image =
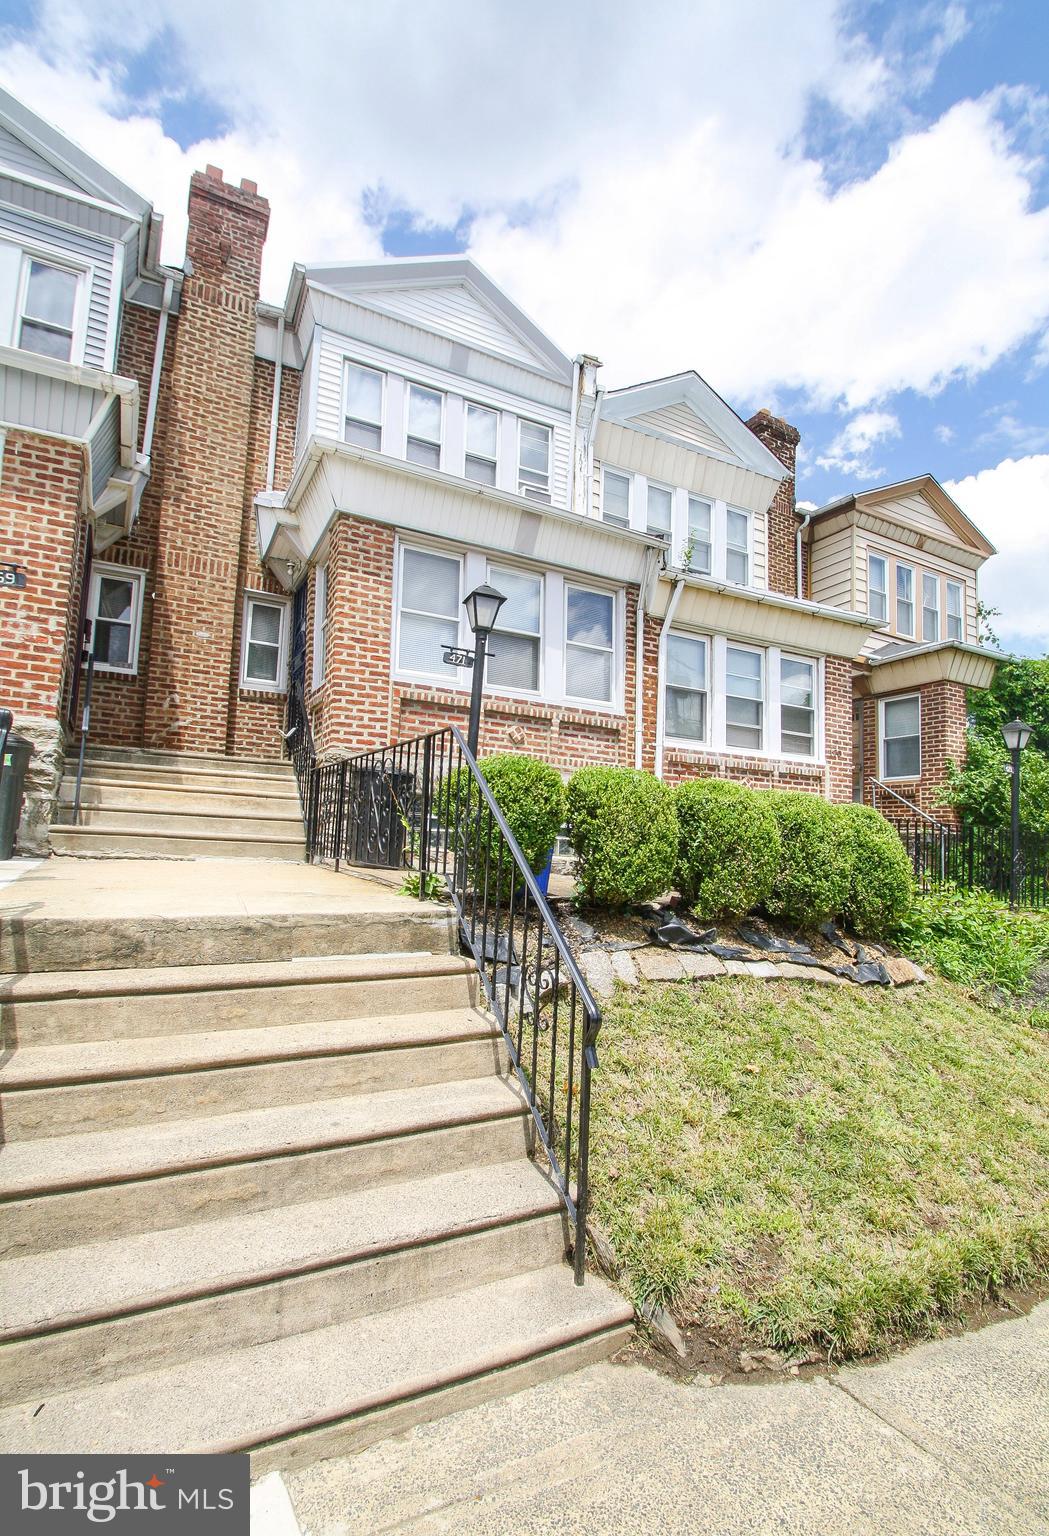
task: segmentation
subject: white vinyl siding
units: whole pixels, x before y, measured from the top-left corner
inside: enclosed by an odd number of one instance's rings
[[[112,372],[115,366],[119,295],[118,268],[120,259],[115,242],[89,231],[55,224],[27,211],[3,206],[0,210],[0,244],[8,251],[18,251],[13,262],[0,261],[0,343],[18,347],[21,316],[20,303],[25,286],[21,256],[73,272],[81,283],[77,307],[75,337],[69,361]]]
[[[497,482],[498,466],[499,414],[493,410],[468,402],[465,406],[465,477],[476,482],[495,486]]]
[[[92,563],[89,590],[88,615],[92,624],[92,646],[96,670],[131,675],[136,674],[140,639],[145,572],[141,569],[96,562]]]
[[[940,581],[938,576],[930,573],[922,573],[922,641],[928,643],[940,640]]]
[[[946,639],[961,641],[964,637],[964,589],[961,583],[948,580],[946,584]]]
[[[492,687],[537,693],[541,685],[543,586],[541,576],[492,565],[488,572],[488,583],[502,593],[506,599],[499,613],[496,628],[491,638],[485,679]]]
[[[668,737],[700,744],[707,741],[709,716],[708,699],[709,646],[705,638],[670,633],[667,643],[665,702],[665,732]]]
[[[881,777],[885,780],[917,780],[921,773],[921,757],[920,742],[921,720],[920,695],[914,694],[881,700]]]
[[[289,605],[287,600],[265,594],[247,592],[244,599],[243,633],[240,678],[241,687],[257,691],[281,692],[286,689],[288,659]]]
[[[550,426],[522,419],[519,423],[518,469],[518,489],[521,494],[535,500],[550,502],[552,433]]]
[[[397,638],[397,667],[405,673],[447,680],[450,674],[444,663],[443,646],[455,646],[459,640],[461,600],[461,562],[459,558],[440,555],[432,551],[405,547],[401,552]]]
[[[688,500],[688,520],[686,546],[691,551],[688,565],[689,569],[700,574],[710,575],[713,567],[712,552],[713,508],[709,502],[690,496]]]
[[[378,451],[382,446],[382,430],[385,376],[378,371],[347,361],[344,372],[343,411],[342,437],[346,442]]]
[[[872,617],[883,622],[888,622],[888,562],[884,556],[868,553],[868,610]]]
[[[726,682],[725,686],[726,744],[731,747],[761,751],[764,743],[765,672],[763,651],[729,645],[726,652]]]
[[[897,561],[896,566],[896,579],[895,628],[897,634],[907,638],[913,638],[915,634],[915,573],[913,567]]]
[[[602,490],[601,514],[604,521],[625,527],[630,526],[631,482],[630,476],[605,467],[601,476]]]
[[[444,403],[442,394],[411,383],[408,388],[406,459],[436,470],[440,467],[441,459],[442,429]]]
[[[610,704],[614,696],[615,622],[615,600],[610,593],[574,585],[566,585],[565,693],[567,697]]]

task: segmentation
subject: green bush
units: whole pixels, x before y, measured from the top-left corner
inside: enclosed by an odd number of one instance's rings
[[[985,892],[960,890],[947,886],[931,895],[918,898],[898,929],[898,942],[908,955],[933,967],[948,979],[976,989],[994,986],[1011,993],[1023,993],[1034,971],[1049,963],[1049,912],[1011,911],[1003,901]]]
[[[478,764],[496,803],[504,815],[532,870],[537,873],[543,869],[565,818],[565,789],[560,773],[548,764],[523,754],[503,753],[481,758]],[[437,813],[445,824],[453,823],[458,805],[467,839],[478,808],[478,792],[466,767],[455,770],[442,781],[436,794]],[[487,840],[488,817],[482,816],[482,833]],[[466,815],[467,805],[472,809],[473,817]],[[509,855],[504,853],[504,865],[509,863]]]
[[[849,891],[852,873],[851,842],[838,809],[816,794],[788,791],[762,791],[777,821],[781,840],[780,864],[766,910],[801,926],[810,927],[842,913]]]
[[[837,813],[851,840],[851,878],[842,914],[858,934],[875,938],[890,935],[905,917],[915,896],[910,859],[896,831],[877,810],[857,804],[838,806]]]
[[[649,773],[625,768],[592,766],[580,770],[570,779],[567,790],[567,814],[572,842],[578,861],[578,884],[583,897],[594,904],[616,908],[651,898],[668,889],[673,882],[678,843],[678,823],[671,790]]]
[[[702,919],[739,918],[768,899],[779,867],[781,841],[777,821],[765,798],[746,786],[725,780],[696,778],[680,784],[674,793],[679,825],[679,845],[676,882],[682,897]]]

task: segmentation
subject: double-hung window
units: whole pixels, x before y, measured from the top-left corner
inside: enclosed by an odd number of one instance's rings
[[[868,557],[868,609],[871,616],[884,623],[888,618],[888,585],[887,560],[883,556],[871,553]]]
[[[896,632],[902,636],[913,637],[915,633],[914,580],[914,571],[912,567],[897,562],[896,569]]]
[[[497,412],[468,402],[465,409],[465,478],[483,484],[496,485],[497,476],[499,416]]]
[[[940,631],[939,591],[940,585],[938,576],[927,572],[922,574],[922,642],[934,642],[940,639]]]
[[[145,571],[136,569],[94,562],[91,569],[88,614],[92,622],[93,651],[97,669],[134,675],[137,668]]]
[[[690,496],[688,500],[688,527],[687,546],[690,552],[688,568],[700,574],[712,574],[712,508],[710,503],[695,497]]]
[[[490,566],[488,574],[489,583],[504,594],[506,600],[500,610],[487,664],[487,681],[494,686],[537,693],[540,685],[542,630],[543,583],[542,577],[502,567]]]
[[[762,750],[764,736],[764,656],[762,652],[729,645],[726,649],[726,742],[727,746]]]
[[[18,345],[20,349],[67,361],[72,360],[78,295],[83,275],[30,257],[26,259],[20,318]]]
[[[565,693],[569,697],[608,703],[613,699],[615,600],[611,594],[573,585],[566,585]]]
[[[750,561],[750,519],[747,514],[728,508],[726,518],[726,579],[733,584],[747,585],[749,581]]]
[[[816,670],[814,661],[783,655],[780,660],[780,719],[782,751],[797,756],[814,757],[816,748],[815,724],[816,716]]]
[[[623,527],[629,527],[631,480],[629,476],[620,472],[605,468],[602,473],[602,520]]]
[[[523,420],[519,424],[519,446],[518,487],[520,494],[537,501],[550,502],[552,430],[549,426]]]
[[[440,468],[443,406],[443,396],[439,393],[411,383],[408,388],[408,415],[406,457],[410,461],[435,469]]]
[[[381,450],[383,402],[385,375],[372,369],[348,362],[345,368],[344,391],[344,418],[343,437],[346,442],[376,450]]]
[[[285,600],[267,594],[245,593],[240,686],[250,689],[273,692],[283,691],[286,686],[289,603]]]
[[[403,548],[401,554],[400,591],[397,643],[398,668],[403,671],[451,680],[454,676],[444,664],[443,645],[454,646],[458,642],[460,622],[461,563],[459,559],[417,549]]]
[[[650,483],[647,489],[647,516],[646,525],[648,533],[669,536],[672,524],[673,494],[670,489]]]
[[[668,737],[697,742],[706,742],[708,727],[708,644],[705,639],[670,633],[667,642],[665,705],[665,733]]]
[[[946,587],[946,638],[950,640],[963,640],[963,588],[961,583],[947,580]]]
[[[887,780],[916,779],[920,777],[921,767],[920,738],[920,696],[915,694],[884,700],[882,707],[882,777]]]
[[[314,594],[312,676],[312,687],[317,690],[324,681],[326,663],[328,611],[328,566],[326,564],[316,568]]]

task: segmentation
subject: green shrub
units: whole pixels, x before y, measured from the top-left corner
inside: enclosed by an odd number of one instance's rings
[[[876,938],[890,935],[906,915],[915,896],[910,859],[896,831],[877,810],[857,804],[839,806],[836,811],[851,840],[852,851],[850,883],[842,914],[858,934]]]
[[[545,865],[565,818],[565,789],[560,773],[548,764],[523,754],[503,753],[481,758],[478,764],[496,803],[504,815],[532,870],[539,873]],[[466,767],[455,770],[442,781],[436,794],[437,813],[446,825],[454,821],[458,804],[463,829],[468,841],[471,824],[478,810],[478,792]],[[481,816],[482,833],[487,840],[488,818]],[[465,815],[468,803],[474,816]],[[509,865],[509,855],[504,853],[504,864]]]
[[[580,770],[570,779],[567,790],[567,813],[571,838],[578,860],[578,884],[584,899],[602,906],[617,907],[649,899],[668,889],[673,881],[678,845],[678,824],[671,790],[649,773],[633,769],[592,766]]]
[[[918,898],[898,929],[898,942],[908,955],[934,968],[948,979],[973,988],[998,987],[1009,993],[1023,993],[1034,971],[1049,963],[1049,912],[1011,911],[1003,901],[983,891],[962,891],[948,885],[931,895]]]
[[[848,895],[852,873],[851,844],[838,809],[815,794],[787,791],[762,791],[778,823],[781,841],[780,864],[767,905],[768,912],[808,928],[842,913]]]
[[[765,798],[746,786],[725,780],[696,778],[680,784],[674,793],[680,832],[676,882],[682,897],[702,919],[739,918],[768,899],[779,867],[781,841],[777,821]]]

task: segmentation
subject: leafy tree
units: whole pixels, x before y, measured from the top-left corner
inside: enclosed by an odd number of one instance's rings
[[[972,729],[981,736],[1000,737],[1001,725],[1015,718],[1023,719],[1035,729],[1029,746],[1044,754],[1049,754],[1049,657],[1036,658],[1012,658],[999,664],[991,689],[969,692],[968,709]],[[1026,770],[1028,753],[1024,753],[1024,765]]]
[[[1011,815],[1011,781],[1009,773],[1009,756],[997,727],[993,733],[982,734],[974,730],[969,732],[967,758],[964,768],[948,763],[948,780],[943,803],[955,806],[965,822],[1008,828]],[[1021,754],[1020,815],[1022,829],[1039,837],[1049,837],[1049,756],[1032,745]]]

